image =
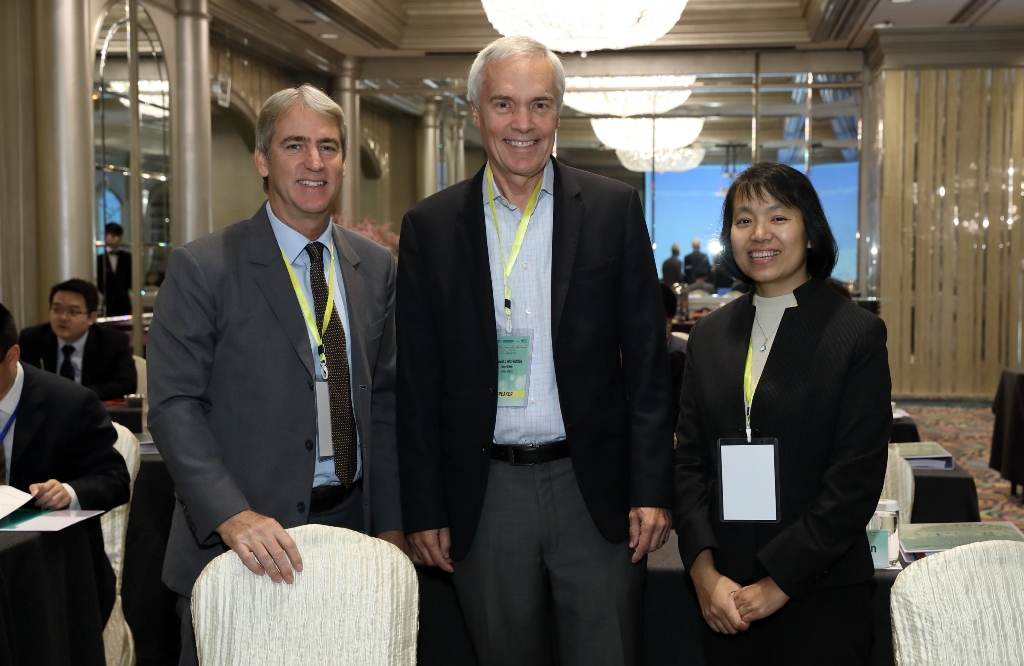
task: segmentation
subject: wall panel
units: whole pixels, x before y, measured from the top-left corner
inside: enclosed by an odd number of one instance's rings
[[[994,393],[1003,366],[1017,363],[1021,262],[1024,251],[1020,238],[1021,165],[1024,160],[1024,68],[886,71],[880,110],[882,137],[880,211],[881,314],[889,329],[889,351],[894,393],[928,395],[988,395]]]

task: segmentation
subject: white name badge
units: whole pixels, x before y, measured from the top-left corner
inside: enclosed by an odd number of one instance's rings
[[[527,399],[528,383],[530,363],[530,342],[531,336],[527,334],[514,334],[510,335],[498,335],[497,339],[498,355],[498,383],[497,390],[498,400],[497,407],[504,407],[525,408]]]
[[[317,421],[317,431],[319,446],[318,452],[320,458],[333,457],[333,444],[330,405],[329,385],[328,381],[315,381]]]
[[[780,522],[780,491],[778,481],[778,441],[774,438],[755,438],[749,443],[745,438],[727,439],[718,440],[720,468],[720,496],[721,516],[722,522]]]

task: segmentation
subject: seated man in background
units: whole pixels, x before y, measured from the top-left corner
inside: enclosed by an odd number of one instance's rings
[[[35,368],[21,363],[15,322],[10,312],[0,303],[0,434],[3,462],[0,466],[0,484],[13,486],[34,496],[36,507],[57,511],[65,508],[109,510],[128,501],[130,493],[130,478],[124,459],[114,448],[117,434],[106,411],[93,392]]]
[[[24,329],[18,341],[23,362],[49,372],[56,373],[93,391],[103,401],[121,398],[136,391],[137,379],[135,366],[126,334],[97,325],[98,292],[95,286],[81,279],[72,279],[52,287],[50,294],[49,322]]]
[[[691,293],[695,291],[704,291],[712,295],[717,294],[717,290],[714,284],[708,280],[708,272],[707,268],[699,268],[694,271],[695,281],[688,286],[688,291]]]

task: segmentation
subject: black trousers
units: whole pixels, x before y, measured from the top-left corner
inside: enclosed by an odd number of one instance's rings
[[[872,598],[870,582],[849,586],[813,591],[801,600],[792,600],[771,616],[752,623],[748,630],[732,636],[715,632],[701,619],[701,637],[708,666],[785,666],[828,663],[832,666],[862,666],[870,663],[873,621]]]

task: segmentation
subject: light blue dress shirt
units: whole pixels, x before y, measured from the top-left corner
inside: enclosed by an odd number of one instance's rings
[[[273,212],[268,202],[266,208],[276,240],[288,258],[312,311],[315,306],[310,279],[310,259],[304,248],[311,242],[307,238],[281,221]],[[334,306],[339,316],[348,341],[350,328],[344,281],[341,272],[340,259],[335,251],[335,273],[333,277],[335,294]],[[336,474],[333,456],[324,458],[318,457],[312,486],[337,485],[341,483]],[[329,270],[331,253],[334,247],[332,222],[317,240],[325,246],[324,255],[325,279]],[[324,381],[318,359],[317,342],[306,326],[318,381]],[[361,479],[361,445],[357,428],[357,450],[356,471],[353,481]],[[351,353],[351,345],[347,343],[346,347],[350,376],[352,372]],[[319,435],[316,444],[316,451],[320,450]]]

